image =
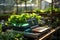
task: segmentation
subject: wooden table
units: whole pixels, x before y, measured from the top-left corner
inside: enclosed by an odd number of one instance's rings
[[[58,28],[52,29],[48,32],[45,34],[41,35],[37,38],[32,39],[28,37],[28,40],[51,40],[52,35],[53,37],[54,32],[58,30],[59,28],[60,30],[60,27],[56,27]]]
[[[51,40],[51,35],[52,37],[53,33],[59,29],[60,29],[60,25],[59,27],[54,28],[56,29],[51,29],[50,31],[45,34],[42,35],[37,38],[33,39],[27,39],[30,40]],[[18,32],[19,32],[19,31],[18,30]]]
[[[60,29],[60,27],[58,27],[54,29],[50,29],[52,30],[46,34],[45,34],[41,37],[37,40],[44,40],[48,38],[49,36],[53,36],[52,35],[56,30]]]

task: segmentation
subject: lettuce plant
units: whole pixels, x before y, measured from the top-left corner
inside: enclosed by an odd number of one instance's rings
[[[16,24],[21,25],[28,22],[27,21],[27,20],[32,18],[36,18],[38,21],[39,22],[40,22],[41,16],[38,15],[34,13],[30,14],[26,13],[23,13],[19,15],[11,15],[9,19],[8,17],[8,22],[10,22],[13,26],[13,24],[16,25]]]
[[[23,40],[23,33],[16,32],[11,30],[12,31],[8,31],[0,33],[0,40]]]
[[[40,13],[44,13],[45,11],[46,10],[36,9],[34,10],[33,11],[33,12]]]

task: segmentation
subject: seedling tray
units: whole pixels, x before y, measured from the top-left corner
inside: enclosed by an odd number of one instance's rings
[[[43,30],[42,28],[41,31],[37,32],[31,31],[33,32],[25,32],[25,35],[24,36],[32,38],[37,38],[42,35],[50,31],[51,28],[47,27],[49,28]]]

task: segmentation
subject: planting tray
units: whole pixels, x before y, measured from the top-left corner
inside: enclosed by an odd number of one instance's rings
[[[21,26],[11,26],[13,30],[19,31],[23,31],[29,28],[29,25],[25,24]]]
[[[9,26],[5,25],[2,27],[2,31],[5,32],[7,30],[13,28],[11,27],[7,27]]]
[[[32,33],[30,30],[30,32],[28,31],[24,33],[25,35],[24,36],[32,38],[37,38],[42,35],[50,31],[51,28],[49,27],[45,28],[47,27],[38,27],[33,29],[32,28]],[[35,29],[39,28],[39,31],[33,31],[33,30],[37,30]]]
[[[23,31],[27,29],[28,28],[30,27],[21,27],[13,26],[13,28],[12,26],[13,30],[19,31]]]

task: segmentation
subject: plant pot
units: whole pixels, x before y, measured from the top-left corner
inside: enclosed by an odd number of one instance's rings
[[[30,27],[24,27],[12,26],[13,30],[19,31],[23,31],[29,28]]]
[[[5,26],[2,27],[2,31],[4,32],[9,29],[13,29],[12,28],[5,25]]]
[[[28,28],[30,27],[29,23],[23,23],[17,24],[13,23],[15,24],[9,23],[9,26],[14,30],[19,31],[23,31]]]
[[[23,31],[29,28],[30,27],[28,23],[24,24],[20,25],[22,26],[11,26],[13,30],[19,31]]]

